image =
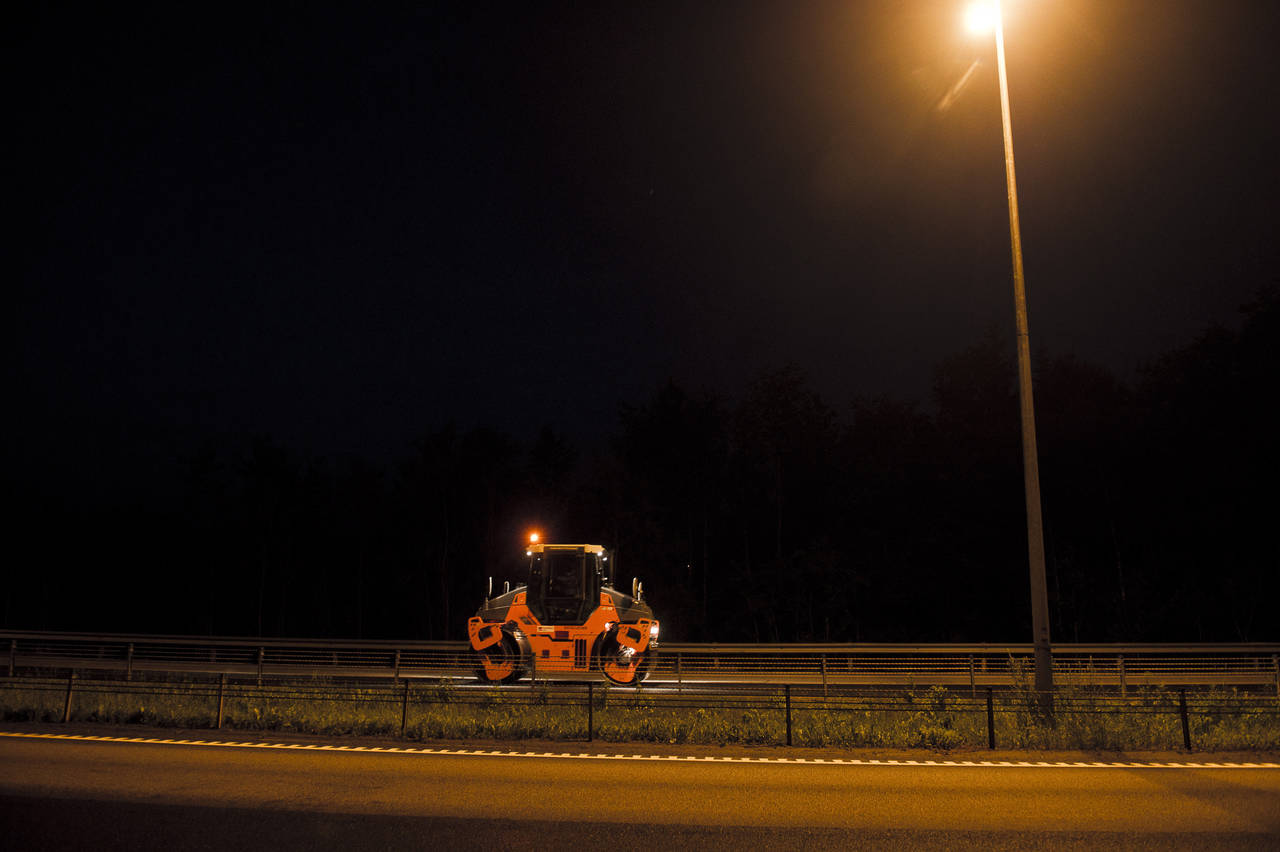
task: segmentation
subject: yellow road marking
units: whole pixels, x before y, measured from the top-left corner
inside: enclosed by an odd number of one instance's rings
[[[1002,768],[1165,769],[1280,769],[1280,763],[1260,762],[1225,763],[1165,762],[1112,762],[1086,761],[1072,762],[988,761],[947,761],[903,759],[866,759],[742,756],[716,756],[629,754],[596,754],[577,752],[546,752],[424,747],[386,747],[331,744],[179,739],[50,733],[0,731],[0,737],[35,739],[209,747],[291,750],[310,750],[414,755],[650,761],[681,761],[685,762],[795,764],[821,765],[958,768],[973,767]]]

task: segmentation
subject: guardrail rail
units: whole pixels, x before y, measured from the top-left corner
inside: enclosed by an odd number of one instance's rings
[[[122,673],[127,681],[136,672],[353,678],[468,678],[474,676],[474,663],[467,642],[283,639],[0,631],[0,649],[7,650],[9,676],[31,671],[72,670]],[[716,644],[664,643],[650,669],[648,683],[756,682],[822,686],[928,686],[967,687],[974,692],[984,687],[1008,687],[1023,683],[1034,658],[1031,644]],[[1146,686],[1273,686],[1280,696],[1280,643],[1239,643],[1235,644],[1058,644],[1053,651],[1055,683],[1118,688]],[[533,679],[572,680],[583,677],[558,672],[545,661],[534,661]]]

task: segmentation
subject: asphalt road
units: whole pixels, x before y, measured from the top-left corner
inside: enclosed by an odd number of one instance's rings
[[[667,848],[945,847],[950,848],[1280,848],[1280,769],[867,765],[725,761],[734,751],[700,751],[700,759],[684,760],[669,752],[660,759],[493,756],[279,749],[0,737],[0,836],[6,849],[442,848],[555,849],[597,844]]]

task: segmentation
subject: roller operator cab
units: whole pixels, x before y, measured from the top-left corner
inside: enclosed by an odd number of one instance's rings
[[[490,580],[490,595],[468,624],[469,641],[476,658],[476,672],[483,681],[510,683],[529,673],[547,676],[600,672],[616,684],[635,685],[644,679],[657,652],[659,623],[644,600],[640,581],[633,580],[630,595],[614,589],[610,583],[608,554],[602,546],[587,544],[531,544],[527,547],[528,567],[527,583],[494,596]]]

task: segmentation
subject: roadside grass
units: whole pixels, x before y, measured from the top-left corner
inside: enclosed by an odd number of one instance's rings
[[[589,731],[584,692],[538,684],[527,689],[460,690],[448,682],[412,685],[407,703],[402,689],[309,682],[258,684],[252,682],[227,684],[223,702],[223,728],[246,731],[301,732],[331,735],[401,736],[414,740],[586,740]],[[986,697],[934,687],[900,691],[874,701],[797,695],[792,706],[792,743],[797,746],[921,748],[936,751],[987,746]],[[1043,717],[1030,690],[1022,688],[996,694],[994,718],[995,740],[1001,749],[1155,750],[1183,747],[1178,693],[1154,688],[1131,692],[1123,698],[1070,686],[1059,691],[1052,720]],[[596,689],[591,728],[597,741],[684,744],[778,744],[786,741],[786,718],[781,696],[755,696],[732,705],[721,696],[684,694],[673,707],[671,697],[643,691]],[[205,681],[98,681],[74,680],[70,721],[201,729],[215,726],[219,685]],[[1198,751],[1280,749],[1280,701],[1246,696],[1230,689],[1195,692],[1188,718],[1193,746]],[[66,708],[67,680],[34,678],[0,679],[0,718],[6,721],[61,722]]]

